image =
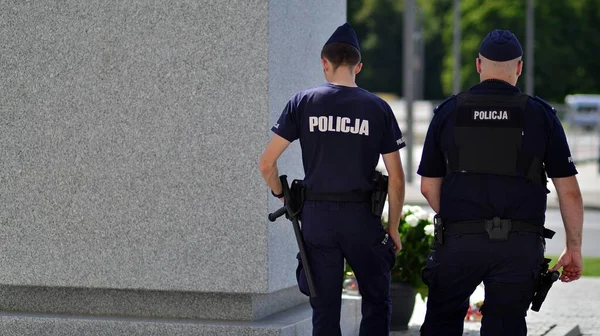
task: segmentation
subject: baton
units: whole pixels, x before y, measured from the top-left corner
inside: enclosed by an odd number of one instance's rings
[[[284,203],[285,205],[276,211],[268,215],[268,219],[273,222],[279,217],[285,214],[286,216],[292,223],[302,262],[308,284],[311,299],[318,297],[316,292],[311,269],[306,251],[305,244],[298,219],[299,208],[295,211],[292,209],[291,194],[286,175],[281,175],[280,177],[284,198]]]

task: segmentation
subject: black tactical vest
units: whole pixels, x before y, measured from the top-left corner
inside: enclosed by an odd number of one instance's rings
[[[454,173],[477,173],[525,177],[538,184],[545,184],[546,180],[542,158],[522,153],[523,126],[527,103],[529,96],[525,94],[517,93],[513,95],[484,95],[480,94],[474,95],[466,92],[458,95],[454,124],[454,138],[455,146],[445,151],[446,169],[448,175]]]

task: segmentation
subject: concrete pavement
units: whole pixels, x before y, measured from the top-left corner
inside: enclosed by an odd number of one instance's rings
[[[576,281],[569,283],[556,282],[551,289],[546,300],[542,306],[539,312],[529,312],[527,320],[532,323],[549,323],[553,321],[558,324],[578,324],[582,335],[589,335],[600,336],[600,278],[592,277],[584,277]]]

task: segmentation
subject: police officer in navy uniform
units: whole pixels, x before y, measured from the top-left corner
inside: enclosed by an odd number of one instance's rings
[[[355,273],[362,298],[362,318],[359,335],[389,335],[391,314],[390,273],[401,246],[398,228],[404,197],[404,175],[399,150],[405,146],[402,134],[390,106],[382,99],[356,85],[355,77],[362,68],[360,49],[356,34],[350,25],[347,23],[338,27],[322,48],[321,61],[326,83],[294,94],[288,102],[273,129],[274,134],[261,157],[259,165],[264,178],[275,197],[281,197],[282,188],[276,161],[292,141],[299,139],[301,148],[304,171],[305,199],[300,218],[318,297],[309,299],[313,310],[313,335],[333,336],[341,335],[340,322],[342,286],[345,258]],[[371,206],[371,193],[374,187],[373,177],[381,155],[388,173],[389,224],[388,233],[382,226],[381,215],[373,214]],[[302,263],[298,259],[297,278],[300,292],[309,295]]]
[[[566,233],[566,247],[557,263],[550,271],[562,269],[561,281],[568,282],[576,280],[581,276],[582,266],[581,248],[583,216],[582,198],[576,177],[577,171],[574,165],[564,131],[554,109],[542,99],[523,94],[516,85],[523,67],[521,46],[516,36],[507,30],[494,30],[485,37],[480,46],[476,67],[482,81],[468,90],[446,100],[436,108],[426,137],[418,174],[422,176],[421,191],[442,223],[436,231],[436,241],[422,273],[423,280],[429,287],[426,317],[421,328],[421,335],[461,336],[470,296],[483,280],[485,299],[482,309],[481,335],[527,335],[525,316],[531,304],[545,249],[545,240],[554,233],[544,228],[547,193],[547,178],[551,178],[557,192]]]

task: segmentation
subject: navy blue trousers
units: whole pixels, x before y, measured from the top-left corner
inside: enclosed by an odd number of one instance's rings
[[[422,278],[429,288],[426,317],[421,329],[421,336],[454,336],[462,335],[464,320],[469,304],[469,297],[483,280],[485,292],[485,299],[482,308],[482,324],[480,332],[482,336],[510,335],[514,336],[527,335],[526,316],[533,297],[534,286],[538,278],[545,247],[545,239],[538,234],[526,232],[511,232],[508,241],[491,241],[487,233],[479,234],[445,234],[444,244],[436,245],[435,249],[430,255],[425,268],[422,273]]]
[[[392,239],[384,240],[386,232],[382,227],[380,217],[372,215],[369,203],[313,202],[308,201],[304,205],[301,217],[304,240],[308,248],[307,254],[311,265],[318,298],[309,300],[313,310],[313,336],[341,336],[340,321],[342,285],[345,258],[354,271],[362,298],[360,336],[370,336],[389,335],[391,314],[390,279],[390,272],[395,262]],[[300,291],[308,296],[309,292],[302,264],[298,256],[298,265],[296,273]]]

